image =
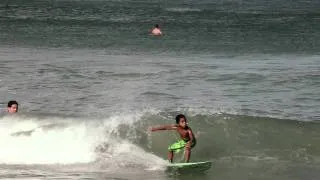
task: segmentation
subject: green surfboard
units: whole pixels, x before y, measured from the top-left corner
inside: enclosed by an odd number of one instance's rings
[[[168,164],[167,166],[167,170],[171,171],[178,170],[184,170],[201,171],[205,171],[211,168],[212,164],[212,162],[210,161],[206,161],[202,162],[197,162],[181,163],[176,163]]]

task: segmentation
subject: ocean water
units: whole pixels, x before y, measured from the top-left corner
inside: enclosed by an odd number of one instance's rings
[[[162,0],[9,0],[0,2],[0,133],[0,179],[140,179],[169,180],[173,179],[280,180],[318,180],[320,176],[320,35],[320,1],[314,0],[302,1],[266,0],[178,0],[174,1]],[[147,132],[148,127],[174,123],[174,117],[179,113],[185,114],[197,138],[197,146],[192,150],[191,161],[212,161],[212,168],[206,172],[193,171],[181,173],[166,172],[166,160],[167,146],[179,137],[173,132]],[[19,113],[12,115],[6,114],[6,103],[12,99],[19,101]],[[149,36],[148,31],[158,23],[165,35],[161,37]],[[180,153],[175,156],[175,161],[180,162],[184,156]]]

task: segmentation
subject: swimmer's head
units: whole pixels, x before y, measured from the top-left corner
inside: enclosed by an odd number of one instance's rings
[[[14,113],[18,112],[18,105],[17,101],[13,100],[11,101],[9,101],[7,107],[7,111],[10,113]]]

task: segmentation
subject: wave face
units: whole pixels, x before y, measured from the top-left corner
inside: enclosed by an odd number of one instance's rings
[[[159,168],[164,165],[166,156],[167,146],[178,138],[175,132],[155,132],[151,134],[147,131],[148,127],[163,124],[173,124],[174,115],[178,112],[143,112],[124,115],[118,115],[103,119],[81,119],[77,118],[27,115],[21,116],[5,116],[1,118],[0,163],[9,164],[58,164],[98,163],[105,168],[123,167],[140,168]],[[192,152],[192,160],[197,161],[207,160],[218,161],[232,158],[282,161],[318,164],[320,155],[318,149],[320,148],[317,144],[320,134],[317,130],[320,124],[316,122],[303,122],[299,121],[225,114],[216,114],[194,113],[190,111],[187,114],[189,124],[192,128],[198,141],[197,145]],[[183,157],[180,153],[175,160],[181,161]]]
[[[316,122],[305,122],[290,120],[283,120],[272,118],[251,116],[247,116],[224,114],[189,114],[189,123],[198,139],[197,145],[194,149],[192,157],[198,160],[220,160],[236,158],[263,160],[290,161],[305,163],[319,163],[319,147],[316,142],[320,138],[320,133],[317,132],[317,128],[319,128],[320,124]],[[165,145],[169,143],[176,137],[169,133],[160,133],[155,135],[152,142],[154,145],[154,151],[159,152],[160,146],[168,147]]]

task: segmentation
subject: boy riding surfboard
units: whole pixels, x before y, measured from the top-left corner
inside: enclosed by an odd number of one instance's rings
[[[189,162],[191,154],[191,148],[193,148],[196,144],[196,140],[193,133],[191,129],[187,124],[187,120],[185,116],[182,114],[180,114],[176,116],[176,124],[160,126],[151,128],[151,131],[168,130],[176,130],[179,134],[181,138],[181,139],[169,146],[168,149],[169,150],[168,157],[169,162],[171,163],[173,162],[174,152],[178,152],[183,149],[185,149],[185,163]]]

